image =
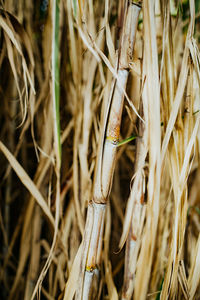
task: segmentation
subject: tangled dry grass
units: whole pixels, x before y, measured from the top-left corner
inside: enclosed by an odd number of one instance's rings
[[[199,158],[200,152],[200,48],[200,4],[198,0],[171,1],[157,0],[130,1],[56,0],[17,1],[6,0],[1,2],[0,15],[0,122],[1,126],[0,137],[1,188],[0,197],[0,299],[74,299],[157,299],[200,299],[200,200],[199,196],[200,172]]]

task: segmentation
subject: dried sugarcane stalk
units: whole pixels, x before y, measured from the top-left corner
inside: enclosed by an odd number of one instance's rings
[[[139,130],[139,136],[142,137],[138,139],[136,143],[136,152],[135,171],[134,180],[128,202],[132,202],[133,208],[130,223],[130,227],[126,244],[125,261],[125,266],[123,287],[122,292],[122,299],[125,300],[131,299],[133,293],[134,285],[134,277],[136,268],[137,258],[139,250],[140,244],[140,238],[142,231],[144,222],[145,212],[144,200],[145,186],[145,182],[144,171],[145,161],[148,149],[148,137],[147,126],[140,121]],[[143,104],[144,110],[146,111],[144,119],[147,123],[146,115],[147,111],[147,106]],[[126,216],[129,214],[126,212]]]
[[[121,43],[121,47],[118,58],[117,74],[117,78],[111,92],[107,113],[104,124],[104,130],[101,136],[101,140],[97,157],[93,193],[93,199],[89,204],[85,232],[83,242],[83,251],[81,263],[81,268],[78,288],[76,292],[76,299],[89,299],[92,290],[93,280],[95,273],[98,278],[98,268],[100,264],[101,256],[102,242],[104,222],[105,212],[107,200],[111,189],[116,156],[117,147],[119,140],[120,128],[124,97],[124,93],[123,91],[126,87],[129,71],[129,63],[132,56],[133,49],[137,27],[138,19],[140,8],[138,4],[130,2],[126,8],[122,33]]]
[[[140,138],[136,142],[136,155],[134,171],[134,179],[130,194],[127,205],[123,231],[119,246],[121,249],[126,240],[125,262],[124,279],[122,291],[122,299],[124,300],[131,299],[133,293],[134,287],[134,282],[137,260],[141,242],[141,236],[143,228],[146,211],[146,207],[144,205],[144,195],[146,187],[145,184],[145,176],[144,172],[145,162],[148,151],[148,138],[149,134],[148,129],[148,104],[146,80],[146,73],[145,66],[143,66],[143,70],[142,81],[143,89],[141,98],[140,109],[140,113],[144,119],[145,123],[144,123],[139,120],[139,134]]]

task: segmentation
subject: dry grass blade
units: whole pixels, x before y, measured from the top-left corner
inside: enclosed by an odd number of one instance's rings
[[[54,227],[54,219],[52,215],[46,202],[34,183],[19,163],[5,146],[0,140],[0,149],[6,157],[9,162],[21,181],[26,187],[32,195],[36,200],[51,223]]]
[[[188,71],[189,50],[189,46],[190,40],[193,34],[194,28],[194,24],[195,20],[194,15],[194,1],[190,1],[191,8],[191,18],[188,30],[184,53],[183,58],[182,65],[179,77],[179,81],[174,101],[167,127],[164,139],[163,140],[162,147],[161,162],[163,162],[164,157],[171,134],[176,120],[178,112],[178,110],[180,106],[184,91],[187,79]]]
[[[189,290],[190,298],[188,299],[194,299],[194,296],[196,291],[199,284],[200,276],[200,271],[198,267],[200,262],[199,263],[200,257],[200,237],[198,237],[197,246],[196,244],[195,254],[193,262],[193,265],[191,267],[191,271],[189,275],[188,282],[189,286]]]
[[[144,59],[143,63],[146,76],[146,86],[147,84],[146,96],[148,100],[148,113],[149,153],[149,163],[148,196],[148,200],[146,212],[146,226],[142,241],[140,254],[138,260],[138,266],[136,274],[135,282],[134,299],[145,299],[146,297],[152,264],[159,214],[160,182],[160,155],[161,139],[160,116],[159,78],[158,67],[158,63],[156,41],[156,32],[154,10],[154,1],[144,1],[143,5],[144,19]],[[145,277],[142,271],[142,265],[145,265]]]
[[[56,241],[58,232],[60,209],[60,179],[61,157],[61,148],[60,125],[60,116],[59,107],[60,103],[59,99],[60,97],[59,80],[60,76],[59,75],[60,66],[59,59],[60,61],[59,54],[59,0],[54,0],[52,4],[52,98],[53,114],[54,136],[54,146],[55,162],[56,184],[55,209],[55,222],[53,239],[52,243],[47,260],[42,270],[38,279],[31,298],[33,300],[35,296],[40,290],[43,280],[44,279],[53,259],[53,253],[55,249]]]

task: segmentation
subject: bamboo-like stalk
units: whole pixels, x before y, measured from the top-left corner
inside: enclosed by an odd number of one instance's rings
[[[145,161],[148,149],[148,131],[147,126],[140,121],[139,132],[140,137],[137,141],[136,150],[135,173],[134,180],[127,206],[126,219],[129,219],[129,216],[132,216],[131,220],[127,222],[131,222],[128,237],[126,244],[125,260],[124,283],[123,281],[122,298],[124,300],[131,299],[133,293],[134,285],[134,277],[136,268],[137,258],[139,250],[140,244],[140,239],[143,227],[145,214],[144,198],[145,188],[145,182],[144,171]],[[143,103],[145,111],[146,111],[145,116],[147,112],[147,105],[145,108],[145,103]],[[147,122],[147,118],[144,118],[145,122]],[[129,210],[130,206],[133,208]],[[131,215],[130,210],[132,213]]]
[[[136,155],[134,167],[133,183],[127,205],[126,209],[126,213],[124,222],[123,231],[120,242],[119,246],[121,250],[126,240],[125,261],[124,278],[122,290],[122,300],[131,299],[133,292],[136,267],[138,255],[141,243],[141,236],[145,217],[146,209],[144,205],[144,196],[146,188],[145,183],[145,177],[144,170],[146,161],[146,157],[148,152],[148,108],[147,87],[145,82],[146,78],[146,69],[143,65],[142,83],[143,87],[143,91],[141,96],[140,109],[140,113],[144,119],[145,123],[144,123],[139,120],[139,138],[136,142]]]
[[[76,299],[89,299],[91,291],[93,278],[99,266],[101,259],[101,255],[103,232],[106,205],[112,185],[113,172],[114,172],[117,147],[119,140],[120,128],[124,97],[123,89],[125,89],[128,77],[129,63],[132,56],[140,8],[141,7],[134,3],[129,3],[125,13],[121,42],[121,49],[119,50],[119,54],[117,72],[118,77],[110,96],[111,102],[105,121],[105,130],[102,134],[101,141],[97,157],[95,178],[94,181],[93,198],[89,205],[88,210],[85,233],[83,243],[83,250],[80,275],[80,284],[77,288],[76,295]]]

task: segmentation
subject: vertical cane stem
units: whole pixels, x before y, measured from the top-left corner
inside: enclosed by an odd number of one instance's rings
[[[92,211],[92,215],[88,213],[87,217],[93,218],[92,222],[85,222],[92,227],[89,231],[86,227],[86,232],[84,236],[85,241],[89,241],[87,244],[89,248],[83,249],[83,257],[86,256],[85,271],[83,275],[83,260],[81,265],[82,269],[83,278],[79,279],[81,284],[76,293],[76,299],[89,299],[90,297],[94,275],[99,267],[101,259],[103,232],[105,214],[106,204],[110,193],[115,165],[117,147],[119,140],[120,129],[122,112],[124,99],[124,95],[123,91],[126,87],[128,77],[130,60],[132,59],[132,55],[140,10],[140,6],[130,2],[125,12],[125,15],[121,40],[121,47],[119,50],[117,74],[118,78],[115,83],[111,96],[112,97],[111,104],[109,111],[108,118],[105,122],[107,123],[105,133],[102,134],[102,139],[104,140],[102,149],[98,152],[96,164],[96,172],[94,181],[93,198],[89,206]]]

